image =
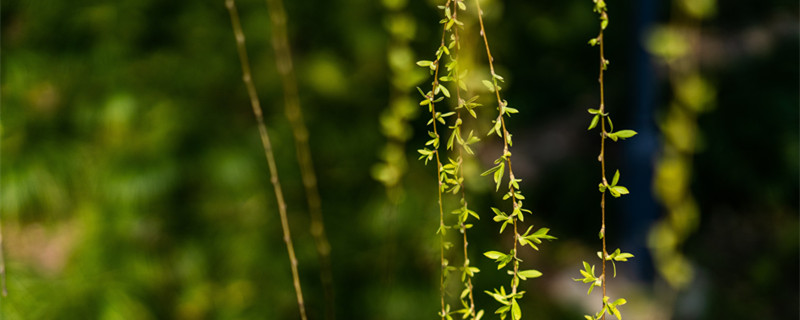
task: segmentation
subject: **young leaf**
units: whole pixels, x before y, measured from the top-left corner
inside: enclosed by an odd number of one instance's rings
[[[530,269],[532,270],[526,270],[518,272],[518,276],[523,280],[527,280],[529,278],[535,278],[539,277],[543,274],[542,273],[536,270]]]
[[[629,190],[626,187],[622,186],[613,186],[615,187],[611,187],[609,190],[614,197],[620,197],[620,196],[625,194],[629,194]]]
[[[495,91],[495,87],[493,83],[491,81],[487,80],[482,80],[482,83],[487,87],[490,92],[494,92]]]
[[[634,136],[638,133],[636,131],[630,130],[622,130],[615,132],[616,136],[623,140]]]
[[[517,299],[512,299],[512,305],[511,309],[512,317],[514,320],[520,320],[521,318],[522,317],[520,308],[516,300]]]
[[[484,257],[485,255],[486,257],[494,260],[498,260],[502,258],[505,258],[505,254],[502,253],[497,251],[489,251],[484,253]]]
[[[592,119],[590,125],[587,130],[590,130],[596,127],[599,121],[599,117],[600,117],[597,113]]]

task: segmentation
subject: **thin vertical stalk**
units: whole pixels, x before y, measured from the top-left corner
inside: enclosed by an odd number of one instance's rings
[[[461,202],[467,211],[468,205],[464,183],[463,160],[464,148],[463,143],[458,152],[458,157],[459,179]],[[456,114],[457,118],[456,123],[461,123],[461,106],[457,105],[462,103],[460,79],[460,66],[457,64],[454,70],[455,80],[457,109]],[[470,262],[468,252],[468,245],[467,228],[464,220],[459,219],[459,225],[463,240],[463,244],[464,268],[469,268]],[[473,291],[472,276],[466,277],[466,289],[468,290],[469,306],[469,313],[470,319],[476,319],[476,310],[474,300]],[[461,50],[461,45],[458,31],[459,27],[455,25],[453,33],[455,44],[455,50],[453,50],[453,59],[458,60]],[[454,3],[452,11],[454,21],[458,19],[458,13],[459,9]],[[466,212],[467,218],[470,214]]]
[[[431,116],[430,124],[432,125],[432,139],[428,144],[432,144],[433,150],[427,152],[422,156],[431,159],[431,154],[435,156],[437,168],[437,186],[439,221],[439,227],[437,231],[439,235],[440,249],[440,315],[442,320],[446,319],[447,315],[447,310],[445,302],[446,287],[445,280],[445,275],[447,268],[446,261],[444,257],[445,245],[444,239],[447,226],[444,223],[443,204],[442,195],[444,186],[443,184],[444,172],[439,150],[440,144],[440,135],[437,126],[437,121],[444,121],[436,110],[434,105],[437,101],[436,96],[440,90],[439,77],[439,71],[441,67],[441,51],[445,46],[445,37],[448,29],[446,25],[443,28],[440,44],[437,50],[437,56],[435,61],[431,62],[433,70],[433,79],[431,91],[424,95],[425,99],[419,104],[428,106]],[[447,0],[445,7],[450,6],[451,0]]]
[[[331,320],[335,319],[335,310],[333,281],[330,258],[330,244],[326,235],[317,181],[309,145],[309,134],[302,114],[292,60],[291,49],[288,39],[287,24],[288,18],[281,0],[266,0],[270,16],[272,45],[275,53],[275,62],[282,81],[285,105],[285,114],[291,125],[296,148],[297,156],[311,219],[310,231],[315,241],[315,245],[320,261],[320,276],[325,298],[325,313],[326,319]]]
[[[4,248],[4,244],[2,234],[2,218],[0,220],[0,288],[2,291],[2,296],[5,297],[8,295],[6,283],[6,270]],[[2,147],[0,147],[0,164],[2,160]],[[0,171],[0,177],[3,175]],[[1,218],[2,214],[0,212],[0,218]]]
[[[480,0],[475,0],[480,27],[480,34],[484,41],[488,61],[498,105],[500,112],[496,121],[500,121],[502,128],[502,136],[504,144],[504,152],[505,158],[510,180],[514,181],[515,177],[513,172],[509,148],[509,133],[506,128],[503,109],[505,105],[501,98],[497,84],[497,80],[495,70],[493,64],[493,57],[491,53],[482,17],[483,12],[480,6]],[[519,264],[517,254],[517,245],[519,241],[519,236],[517,224],[517,219],[515,216],[513,223],[514,240],[512,254],[513,252],[513,268],[514,266],[513,277],[514,281],[511,282],[512,291],[512,295],[517,293],[518,282],[517,281],[519,270]],[[512,198],[514,212],[520,209],[518,201]],[[516,190],[514,184],[509,184],[510,194],[515,194]]]
[[[441,267],[440,274],[440,294],[441,316],[442,320],[446,319],[447,313],[445,305],[445,296],[446,292],[445,277],[446,267],[444,255],[445,250],[444,246],[445,228],[443,210],[442,192],[443,186],[442,178],[443,166],[440,159],[439,148],[439,140],[440,136],[437,129],[437,118],[434,99],[439,85],[439,71],[441,67],[440,56],[434,62],[436,67],[434,74],[434,79],[430,96],[428,98],[430,102],[430,110],[432,117],[433,132],[437,140],[437,144],[434,151],[437,164],[438,197],[439,219],[439,227],[438,232],[440,236],[440,263]],[[447,29],[444,25],[441,39],[440,48],[445,46],[445,38]],[[452,1],[448,0],[445,6],[449,6]]]
[[[241,25],[238,13],[235,5],[234,0],[226,0],[226,6],[229,12],[237,45],[238,52],[242,68],[243,76],[243,81],[247,89],[254,115],[256,119],[263,147],[268,164],[270,173],[270,180],[273,185],[275,194],[278,204],[282,229],[290,261],[294,287],[302,320],[307,320],[301,285],[300,284],[297,265],[298,264],[292,242],[291,237],[286,210],[286,205],[281,187],[270,141],[266,126],[263,119],[263,114],[255,87],[252,80],[248,56],[246,51],[245,38]]]
[[[595,315],[585,317],[597,320],[604,320],[608,313],[619,319],[622,317],[618,307],[627,303],[627,299],[619,298],[610,303],[610,297],[606,296],[608,275],[607,270],[607,261],[611,261],[614,271],[612,277],[616,277],[616,262],[626,262],[635,255],[621,251],[618,247],[612,254],[608,253],[606,241],[606,193],[610,192],[613,197],[618,198],[631,192],[625,187],[618,184],[620,175],[617,169],[609,185],[606,173],[605,147],[607,138],[613,141],[624,140],[635,136],[637,132],[630,130],[620,130],[614,131],[614,127],[609,115],[606,111],[604,89],[604,73],[609,63],[605,57],[604,32],[609,23],[606,4],[604,0],[594,0],[595,5],[593,11],[600,15],[600,29],[597,36],[589,40],[589,44],[593,46],[599,45],[599,67],[598,78],[600,94],[599,109],[588,109],[589,114],[594,115],[587,130],[591,130],[600,124],[600,148],[598,159],[601,165],[601,182],[598,186],[601,196],[600,202],[601,212],[601,226],[599,234],[602,244],[602,251],[597,253],[602,261],[601,273],[600,277],[595,277],[595,266],[584,261],[582,273],[583,279],[574,279],[591,285],[587,293],[589,295],[595,286],[601,286],[603,294],[601,308]]]
[[[4,251],[3,249],[4,245],[2,233],[2,224],[0,221],[0,287],[2,291],[2,296],[5,297],[8,295],[6,283],[6,268],[4,255]]]
[[[601,231],[604,236],[602,238],[602,271],[601,276],[602,282],[602,289],[603,297],[606,297],[606,262],[608,254],[607,252],[605,232],[606,228],[605,221],[606,212],[605,203],[605,198],[606,192],[601,192]],[[603,29],[601,28],[598,38],[600,59],[599,76],[598,80],[600,89],[600,104],[599,108],[601,115],[605,113],[604,96],[604,73],[606,62],[604,55],[604,44]],[[599,157],[601,164],[601,168],[602,180],[604,184],[607,184],[605,165],[605,158],[604,154],[605,148],[605,142],[607,135],[605,121],[600,121],[601,125],[601,148]],[[605,320],[605,312],[600,319]],[[605,307],[605,301],[604,299],[601,306]],[[607,13],[603,12],[604,16]]]

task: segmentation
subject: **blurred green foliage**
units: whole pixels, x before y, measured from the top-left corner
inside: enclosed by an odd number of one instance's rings
[[[0,299],[0,315],[4,319],[297,319],[297,310],[275,204],[255,124],[241,80],[234,39],[223,1],[89,0],[63,1],[2,1],[0,200],[9,295]],[[687,181],[700,209],[700,224],[683,248],[697,268],[696,280],[679,297],[676,317],[687,319],[741,318],[756,314],[766,319],[794,318],[798,309],[798,158],[798,3],[774,0],[769,6],[720,0],[715,15],[702,26],[707,35],[700,68],[717,92],[716,109],[698,117],[693,175]],[[389,102],[392,69],[386,55],[390,37],[385,16],[393,1],[346,0],[342,1],[286,1],[289,30],[332,250],[338,316],[342,319],[418,319],[435,317],[438,301],[438,250],[434,176],[421,162],[409,161],[403,179],[404,190],[392,222],[393,239],[387,239],[386,191],[369,173],[386,143],[379,118]],[[595,32],[596,21],[586,0],[547,2],[486,0],[484,6],[493,53],[506,80],[505,94],[521,113],[512,120],[519,166],[536,225],[548,225],[559,240],[542,249],[542,278],[526,282],[528,293],[520,304],[525,313],[546,319],[580,318],[583,306],[569,294],[575,289],[583,300],[582,284],[567,282],[580,258],[592,253],[597,225],[580,222],[596,211],[595,197],[595,139],[584,134],[584,110],[596,100],[596,52],[585,43]],[[270,48],[268,14],[264,1],[238,1],[255,75],[287,197],[291,223],[310,319],[321,319],[323,304],[316,257],[290,129],[282,111],[281,89]],[[632,118],[633,48],[638,40],[631,33],[634,3],[612,4],[615,21],[607,31],[607,56],[614,66],[607,79],[607,96],[620,125]],[[408,44],[416,62],[438,45],[438,19],[430,1],[408,1],[406,10],[415,35]],[[632,279],[625,314],[650,314],[661,309],[651,277]],[[479,252],[504,246],[489,218],[481,220],[470,235],[470,249]],[[488,208],[495,200],[489,182],[470,191],[474,208]],[[424,143],[424,121],[415,121],[406,154]],[[475,277],[475,288],[491,288],[506,276],[487,272]],[[671,97],[657,94],[654,108],[665,111]],[[482,270],[492,270],[490,259],[473,261]],[[491,305],[491,296],[477,295],[476,305]],[[622,163],[620,148],[611,148],[609,156]],[[386,258],[392,262],[391,276],[380,267]],[[658,19],[668,21],[669,6],[664,4]],[[391,258],[382,254],[392,241],[396,247]],[[664,87],[668,84],[661,70],[654,75]],[[684,2],[694,10],[705,10],[701,3]],[[618,215],[608,225],[624,226]],[[620,227],[608,235],[631,231]],[[524,256],[537,266],[536,256]]]

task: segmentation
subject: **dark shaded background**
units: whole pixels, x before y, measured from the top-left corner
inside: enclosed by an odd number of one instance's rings
[[[2,2],[2,127],[0,197],[9,296],[0,299],[0,317],[11,319],[298,319],[297,309],[275,203],[253,116],[244,90],[231,26],[223,1],[28,1]],[[647,34],[656,25],[680,23],[673,5],[664,1],[611,2],[606,56],[613,62],[607,78],[607,100],[617,126],[638,130],[642,135],[611,147],[608,161],[628,179],[632,194],[611,203],[608,236],[611,245],[637,254],[608,285],[630,302],[621,309],[631,319],[790,319],[799,316],[798,151],[798,3],[794,1],[747,2],[719,1],[716,16],[702,23],[703,42],[718,50],[701,50],[700,69],[716,89],[715,109],[698,116],[699,131],[690,187],[702,213],[700,226],[682,247],[694,267],[696,277],[687,289],[675,292],[656,273],[643,240],[651,224],[663,214],[650,189],[652,169],[663,143],[657,124],[672,100],[666,67],[641,49]],[[380,133],[378,117],[388,104],[390,75],[386,60],[388,34],[383,26],[387,11],[379,0],[286,1],[295,65],[330,237],[338,319],[435,319],[438,306],[438,254],[435,169],[416,160],[415,150],[425,144],[424,112],[411,123],[415,134],[407,145],[409,168],[403,180],[404,196],[391,219],[383,186],[369,175],[386,140]],[[508,123],[514,136],[515,173],[525,179],[526,205],[534,210],[533,224],[550,227],[559,240],[542,246],[540,252],[522,257],[546,275],[525,284],[528,293],[521,303],[526,319],[575,319],[599,305],[599,297],[585,297],[585,286],[570,279],[579,276],[580,260],[591,259],[598,248],[597,138],[585,130],[590,119],[584,110],[597,102],[597,51],[585,44],[597,32],[591,1],[494,1],[485,1],[487,29],[500,73],[506,78],[506,98],[522,112]],[[269,39],[269,17],[264,1],[238,1],[255,75],[289,205],[289,213],[310,319],[322,319],[322,289],[295,153]],[[497,200],[485,178],[470,189],[471,202],[483,217],[470,234],[473,262],[483,271],[474,279],[479,292],[508,282],[480,253],[507,245],[486,209]],[[414,1],[405,10],[416,20],[415,60],[430,59],[441,35],[432,1]],[[473,171],[483,171],[499,149],[497,140],[487,139]],[[478,294],[476,303],[491,316],[496,304],[489,296]],[[475,60],[484,65],[481,51],[475,51]]]

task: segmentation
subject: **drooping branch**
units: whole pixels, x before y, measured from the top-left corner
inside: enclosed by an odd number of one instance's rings
[[[284,241],[286,245],[290,261],[294,287],[302,320],[307,320],[304,301],[297,268],[298,264],[293,246],[286,210],[286,206],[280,182],[272,148],[266,126],[263,119],[263,114],[257,92],[253,83],[250,66],[245,44],[245,36],[242,30],[241,24],[236,6],[234,0],[226,0],[226,6],[229,12],[235,37],[243,74],[243,81],[247,89],[252,109],[257,122],[258,128],[270,174],[270,180],[273,186],[278,205]]]

